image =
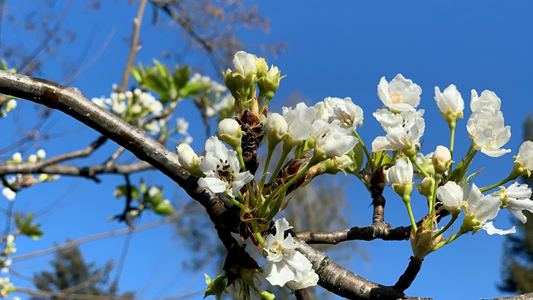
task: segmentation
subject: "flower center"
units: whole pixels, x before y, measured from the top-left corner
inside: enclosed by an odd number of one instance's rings
[[[397,104],[402,102],[403,95],[401,93],[397,92],[392,92],[390,96],[391,96],[391,100],[393,104]]]
[[[228,183],[232,183],[235,179],[235,177],[233,171],[229,165],[227,160],[223,161],[224,160],[220,159],[220,164],[217,164],[216,168],[216,172],[217,172],[219,178]]]

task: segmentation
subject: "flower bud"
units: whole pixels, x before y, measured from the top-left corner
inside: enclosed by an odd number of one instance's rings
[[[22,162],[22,157],[20,152],[17,152],[12,155],[12,159],[7,162],[10,164],[18,164]]]
[[[260,97],[265,95],[265,101],[263,105],[268,105],[269,101],[273,98],[275,93],[279,87],[280,80],[285,76],[280,77],[281,71],[276,67],[272,65],[270,69],[267,73],[262,76],[258,77],[257,85],[258,85]]]
[[[8,199],[9,201],[13,201],[16,197],[16,192],[12,191],[11,189],[6,187],[7,188],[2,189],[2,195]]]
[[[32,163],[36,163],[37,161],[37,156],[34,154],[30,155],[27,159],[27,162]]]
[[[417,184],[417,188],[420,194],[428,198],[431,198],[433,194],[434,187],[435,181],[433,178],[434,177],[424,177],[420,184]]]
[[[178,160],[182,167],[189,171],[192,174],[197,176],[204,177],[205,175],[201,171],[199,167],[200,159],[196,154],[189,144],[183,143],[177,146]]]
[[[332,174],[337,174],[338,172],[342,172],[346,175],[347,175],[345,169],[353,164],[353,162],[349,155],[343,155],[341,157],[337,156],[333,158],[328,159],[323,162],[321,166],[321,170],[325,173]]]
[[[204,298],[210,295],[214,295],[217,299],[221,299],[222,295],[222,294],[225,290],[226,286],[226,276],[221,275],[217,276],[213,281],[207,274],[204,274],[206,279],[205,278],[206,283],[208,286],[205,291]]]
[[[46,156],[46,152],[42,149],[39,149],[36,154],[37,156],[38,161],[42,161],[44,160]]]
[[[395,192],[402,197],[410,195],[412,191],[412,187],[413,183],[412,181],[413,175],[413,168],[411,163],[399,158],[396,162],[396,164],[387,170],[386,175],[388,181]]]
[[[432,158],[433,165],[436,173],[445,174],[443,173],[447,170],[451,163],[451,154],[448,148],[439,145],[434,153],[433,157]]]
[[[237,149],[241,148],[241,140],[243,135],[240,124],[234,119],[227,118],[218,123],[218,135],[219,139],[225,142],[233,148]]]
[[[414,228],[411,228],[410,237],[410,241],[414,257],[418,262],[422,262],[425,256],[431,252],[433,247],[437,245],[442,239],[442,234],[435,238],[433,238],[433,235],[435,224],[428,228],[429,217],[427,215],[423,220],[415,234]]]
[[[6,113],[16,108],[17,106],[17,101],[14,99],[12,99],[8,101],[6,105],[5,111]]]
[[[274,146],[278,144],[284,137],[287,133],[288,129],[288,125],[284,117],[277,113],[271,113],[267,118],[265,126],[265,129],[267,133],[267,137],[270,144]]]

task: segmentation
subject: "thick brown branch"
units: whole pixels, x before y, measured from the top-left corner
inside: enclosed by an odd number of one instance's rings
[[[533,293],[529,293],[525,294],[519,295],[505,297],[501,297],[489,299],[481,299],[484,300],[529,300],[533,299]]]
[[[422,262],[418,262],[413,256],[411,256],[409,264],[407,268],[393,287],[396,291],[402,292],[406,290],[412,283],[415,279],[422,266]]]
[[[25,163],[14,165],[0,165],[0,174],[4,175],[7,174],[53,174],[69,176],[76,176],[88,178],[100,182],[96,175],[101,174],[129,174],[153,168],[150,164],[144,161],[125,165],[105,165],[105,164],[89,166],[78,166],[56,165],[50,165],[36,168],[35,163]]]
[[[309,244],[337,244],[344,241],[355,240],[366,240],[368,241],[376,239],[401,241],[400,240],[408,240],[411,226],[404,227],[402,226],[392,229],[390,224],[386,223],[381,223],[377,224],[373,224],[365,227],[355,227],[343,230],[325,233],[315,232],[300,232],[296,233],[299,238]]]

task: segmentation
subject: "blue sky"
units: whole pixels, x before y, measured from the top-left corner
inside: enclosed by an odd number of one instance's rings
[[[491,158],[479,153],[471,169],[485,168],[475,181],[478,186],[489,185],[507,175],[522,139],[521,125],[532,105],[531,83],[533,79],[533,38],[532,1],[504,1],[336,1],[258,1],[261,13],[271,18],[271,33],[267,35],[259,31],[239,30],[239,35],[247,45],[246,51],[260,54],[258,45],[282,40],[290,44],[290,50],[277,57],[267,56],[267,63],[277,65],[286,76],[272,104],[279,110],[284,100],[293,92],[298,91],[313,104],[327,97],[351,97],[365,112],[364,126],[358,131],[368,146],[375,136],[385,134],[371,114],[382,105],[376,94],[376,86],[383,75],[390,81],[399,72],[423,88],[420,108],[425,109],[426,130],[422,152],[429,153],[438,145],[449,145],[449,131],[433,99],[435,85],[442,89],[454,83],[466,101],[465,119],[459,122],[456,134],[456,155],[464,154],[470,143],[465,126],[469,114],[470,90],[493,90],[501,99],[505,123],[512,127],[512,137],[507,146],[512,152],[499,158]],[[22,211],[40,211],[53,201],[60,198],[60,204],[39,218],[47,234],[38,242],[22,239],[16,240],[20,255],[91,234],[125,228],[122,224],[104,222],[106,218],[121,211],[124,203],[111,197],[114,187],[123,182],[121,177],[103,176],[104,182],[98,185],[88,180],[65,178],[58,182],[33,188],[20,193],[16,200],[15,209]],[[428,256],[418,277],[406,294],[416,296],[428,296],[437,299],[470,299],[503,295],[494,288],[499,276],[503,237],[488,235],[483,231],[473,236],[468,235]],[[189,255],[184,240],[176,239],[172,226],[168,225],[133,235],[120,282],[122,290],[138,289],[150,282],[154,268],[161,266],[143,297],[185,293],[203,287],[203,271],[213,275],[215,271],[208,268],[192,274],[180,271],[180,262]],[[120,80],[128,49],[122,38],[129,35],[136,8],[117,1],[106,1],[99,13],[82,13],[81,3],[75,3],[63,26],[77,30],[80,42],[89,34],[94,23],[98,25],[91,53],[95,53],[111,31],[115,30],[114,37],[100,58],[89,70],[73,83],[89,97],[108,95],[112,84]],[[353,254],[346,267],[359,275],[385,285],[393,285],[407,265],[411,250],[407,242],[374,241],[360,244],[371,256],[371,262],[364,262],[360,256]],[[163,60],[160,55],[161,50],[178,49],[184,45],[176,33],[164,32],[149,24],[152,7],[148,7],[147,16],[141,32],[143,46],[136,60],[149,63],[152,57]],[[363,226],[371,223],[370,196],[357,181],[351,179],[345,195],[352,205],[345,215],[351,226]],[[111,258],[118,260],[125,241],[123,236],[86,244],[82,248],[87,258],[102,263]],[[41,144],[50,155],[83,148],[98,136],[86,128],[75,135]],[[408,221],[403,204],[393,193],[387,192],[386,220],[394,226],[406,225]],[[192,124],[191,132],[196,138],[192,146],[199,151],[203,144],[203,130],[194,119],[197,113],[191,104],[183,102],[176,116],[186,116]],[[143,175],[155,184],[163,184],[170,199],[184,199],[185,195],[174,185],[157,173]],[[50,256],[13,264],[13,268],[29,276],[44,265]],[[50,133],[80,126],[77,122],[56,112]],[[31,116],[35,105],[27,103],[19,108],[25,112],[0,121],[4,129],[24,116]],[[93,159],[77,161],[81,164],[95,163],[104,159],[114,150],[114,144],[109,142]],[[17,140],[17,133],[4,130],[0,132],[0,149]],[[211,70],[207,59],[190,54],[185,62]],[[509,214],[503,210],[496,219],[496,228],[510,228]],[[415,217],[421,217],[425,213],[422,198],[413,197]],[[61,68],[56,61],[46,65],[45,74],[54,79]],[[70,46],[69,55],[75,58],[83,43],[79,42]],[[1,39],[15,38],[6,25]],[[146,213],[141,222],[155,221],[159,218]],[[28,282],[12,277],[16,284],[27,286]],[[71,189],[72,193],[62,199],[60,194]],[[35,150],[24,148],[28,155]]]

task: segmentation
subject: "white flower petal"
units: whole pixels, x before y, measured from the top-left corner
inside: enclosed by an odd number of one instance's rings
[[[514,233],[516,232],[516,228],[513,226],[511,229],[505,230],[498,229],[494,227],[493,222],[488,222],[484,224],[483,223],[482,229],[486,230],[489,235],[497,234],[500,235],[505,235],[509,234]]]

